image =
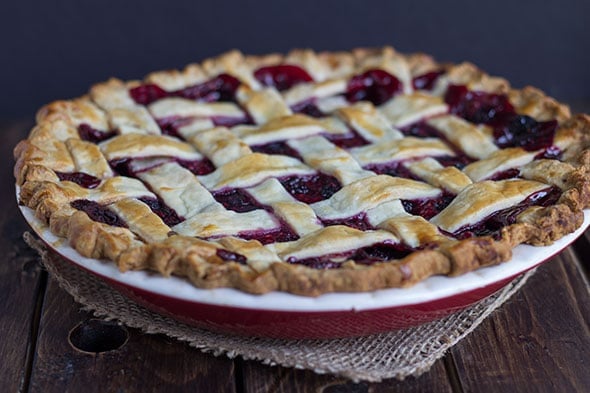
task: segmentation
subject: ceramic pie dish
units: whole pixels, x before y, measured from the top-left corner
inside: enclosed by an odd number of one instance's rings
[[[509,263],[484,268],[456,277],[431,277],[409,288],[395,288],[363,293],[334,293],[313,297],[300,296],[281,292],[272,292],[261,295],[254,295],[230,288],[202,289],[194,287],[188,280],[178,277],[167,278],[141,271],[122,273],[112,263],[84,257],[56,236],[27,207],[21,207],[21,211],[29,224],[49,248],[77,267],[86,270],[132,299],[151,310],[197,327],[226,333],[252,336],[282,338],[335,338],[367,335],[411,327],[438,319],[467,307],[501,289],[516,277],[546,261],[569,245],[590,226],[590,212],[585,212],[584,224],[573,233],[562,238],[550,246],[540,247],[521,245],[515,248],[513,256]]]
[[[549,246],[582,227],[585,208],[590,207],[590,116],[570,114],[569,108],[534,88],[513,89],[505,79],[489,76],[472,64],[442,64],[423,54],[404,55],[389,47],[336,53],[295,50],[286,55],[245,56],[236,50],[182,69],[152,73],[141,81],[112,80],[94,85],[84,97],[50,103],[38,111],[36,127],[14,149],[19,204],[32,210],[41,223],[82,257],[107,261],[122,272],[147,271],[166,277],[185,277],[192,285],[216,295],[231,288],[252,295],[278,293],[315,297],[336,292],[370,297],[382,290],[412,291],[414,285],[473,272],[509,261],[519,245]],[[149,298],[150,288],[134,288],[134,293]],[[493,286],[518,272],[476,288]],[[344,303],[345,310],[364,306]]]

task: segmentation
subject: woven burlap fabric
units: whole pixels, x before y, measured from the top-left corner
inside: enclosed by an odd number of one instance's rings
[[[160,333],[188,343],[201,351],[231,357],[241,356],[245,359],[254,359],[269,365],[278,365],[312,370],[318,373],[332,373],[357,381],[378,381],[389,378],[403,379],[408,376],[417,376],[427,371],[451,347],[471,332],[490,314],[514,294],[535,271],[530,271],[514,280],[499,292],[462,311],[440,320],[412,328],[364,337],[323,340],[292,340],[246,337],[216,333],[184,324],[146,309],[110,287],[101,280],[46,250],[44,244],[26,232],[24,237],[28,244],[38,251],[46,268],[51,275],[78,303],[98,317],[116,321],[130,327],[140,329],[147,333]]]

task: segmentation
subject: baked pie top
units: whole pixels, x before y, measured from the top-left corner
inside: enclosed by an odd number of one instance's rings
[[[318,53],[299,49],[286,55],[246,56],[234,51],[178,71],[155,72],[140,81],[125,82],[115,79],[93,86],[86,97],[50,103],[38,112],[36,127],[15,147],[15,171],[21,201],[85,257],[111,259],[123,270],[148,269],[186,277],[201,288],[228,286],[256,294],[276,290],[308,295],[337,291],[362,291],[409,285],[435,274],[454,275],[509,260],[513,246],[524,243],[544,246],[581,226],[584,210],[590,203],[590,116],[570,114],[569,109],[533,87],[513,90],[504,79],[489,76],[471,64],[440,64],[424,54],[403,55],[390,48],[371,50],[361,49],[346,53]]]

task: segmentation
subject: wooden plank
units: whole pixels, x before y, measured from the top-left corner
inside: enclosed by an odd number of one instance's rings
[[[28,374],[30,370],[30,357],[36,336],[36,325],[35,314],[36,304],[42,300],[44,287],[41,277],[45,274],[38,263],[36,253],[28,248],[22,239],[22,232],[28,228],[16,207],[12,171],[12,149],[17,140],[25,136],[23,130],[28,129],[30,122],[15,123],[15,122],[0,124],[3,142],[0,146],[0,181],[4,186],[0,192],[0,202],[4,208],[0,213],[0,255],[5,256],[0,266],[0,319],[0,357],[2,364],[0,368],[0,381],[2,381],[2,390],[13,392],[26,389],[28,385]]]
[[[314,392],[331,393],[361,393],[370,392],[374,393],[397,392],[452,392],[451,386],[442,360],[439,360],[429,372],[417,378],[410,377],[403,381],[392,379],[386,380],[380,383],[370,383],[366,382],[354,383],[344,378],[328,375],[322,375],[306,370],[291,369],[282,367],[270,367],[254,361],[243,362],[242,370],[244,391],[248,393],[276,392],[285,393],[310,393]]]
[[[79,311],[79,307],[70,296],[58,287],[55,281],[49,280],[41,321],[37,350],[31,377],[31,390],[42,392],[73,392],[90,391],[113,392],[153,392],[160,391],[235,392],[234,367],[232,360],[221,357],[217,358],[203,353],[185,344],[168,338],[162,335],[147,335],[135,329],[128,329],[129,337],[128,341],[118,349],[97,353],[90,353],[77,350],[68,340],[69,332],[81,322],[86,321],[91,317],[88,313]],[[100,347],[109,344],[114,332],[105,338],[99,331],[95,337],[86,337],[82,339],[89,346]]]
[[[590,332],[589,328],[590,308],[590,295],[572,249],[571,247],[539,268],[538,272],[529,280],[525,287],[490,317],[472,334],[452,349],[454,360],[461,384],[465,391],[489,392],[506,391],[531,392],[590,392],[590,374],[587,369],[590,358]]]

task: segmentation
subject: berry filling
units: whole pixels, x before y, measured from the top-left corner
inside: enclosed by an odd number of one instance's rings
[[[85,188],[90,189],[96,188],[101,182],[101,179],[85,173],[81,172],[68,173],[60,172],[55,172],[61,181],[70,181],[75,183]]]
[[[227,209],[233,211],[242,213],[258,209],[263,209],[263,207],[254,200],[251,195],[242,189],[234,188],[235,189],[230,189],[213,193],[213,197]]]
[[[247,259],[244,255],[226,250],[222,249],[218,249],[216,252],[217,256],[225,261],[230,262],[236,262],[240,264],[244,264],[245,265],[247,261]]]
[[[241,83],[238,79],[228,74],[224,73],[203,83],[181,89],[170,94],[172,95],[204,102],[235,101],[235,93]]]
[[[494,129],[494,137],[496,145],[502,148],[513,147],[521,147],[528,151],[532,151],[540,149],[547,149],[552,146],[555,134],[558,124],[556,120],[539,122],[529,116],[512,114],[503,116],[496,123]]]
[[[442,166],[446,167],[453,166],[461,170],[466,166],[474,161],[470,158],[465,155],[461,154],[456,156],[446,156],[434,157]]]
[[[401,92],[403,87],[401,82],[394,76],[383,70],[376,69],[366,71],[362,74],[354,76],[349,80],[345,96],[348,101],[352,103],[360,101],[369,101],[375,105],[380,105],[392,98],[397,93]]]
[[[485,236],[490,235],[497,239],[501,238],[501,232],[502,228],[515,223],[518,216],[520,214],[528,208],[532,206],[542,206],[544,207],[555,204],[561,195],[561,190],[556,187],[550,187],[532,194],[520,203],[512,207],[495,212],[485,218],[481,221],[475,224],[465,226],[450,235],[459,239],[463,239],[478,236]]]
[[[445,72],[441,70],[439,71],[435,71],[429,72],[425,74],[414,77],[412,81],[413,88],[417,90],[432,90],[437,79]]]
[[[316,104],[315,99],[312,98],[301,102],[291,106],[291,110],[295,113],[299,113],[307,115],[311,117],[320,118],[326,115],[318,108]]]
[[[112,226],[123,227],[127,228],[127,224],[114,212],[108,209],[108,207],[101,205],[96,202],[88,200],[80,199],[80,200],[71,201],[70,205],[76,209],[84,212],[94,221],[106,224]]]
[[[444,137],[437,129],[431,126],[424,122],[421,121],[416,123],[411,124],[400,129],[404,135],[409,136],[420,138],[427,138],[432,137],[439,138],[443,139]]]
[[[280,178],[278,179],[286,190],[296,199],[302,202],[309,204],[330,198],[335,193],[340,190],[341,186],[336,178],[319,172],[318,174],[302,176],[292,176]]]
[[[436,215],[450,204],[455,197],[456,196],[447,192],[443,192],[441,195],[435,198],[407,200],[401,200],[403,206],[406,211],[411,214],[420,216],[428,220]]]
[[[184,218],[180,217],[174,210],[158,199],[146,197],[139,198],[139,200],[149,206],[153,213],[157,215],[162,219],[164,223],[170,227],[178,224],[184,220]]]
[[[346,99],[350,102],[365,101],[369,101],[376,105],[380,105],[387,101],[396,94],[402,91],[402,84],[396,77],[385,71],[381,70],[370,70],[361,74],[353,76],[348,82],[345,95]]]
[[[376,244],[347,252],[330,254],[321,256],[301,259],[291,258],[287,259],[287,263],[303,265],[311,268],[320,269],[327,269],[340,268],[345,260],[354,260],[357,264],[370,265],[379,262],[402,259],[414,251],[410,248],[401,244],[381,243]]]
[[[183,118],[176,116],[169,117],[158,119],[156,121],[161,130],[162,134],[174,137],[183,141],[185,140],[179,132],[178,129],[183,126],[189,125],[191,123],[191,119],[187,118]]]
[[[350,148],[367,145],[369,143],[360,135],[354,130],[350,130],[349,134],[322,134],[324,137],[337,146],[345,149]]]
[[[207,158],[199,160],[188,160],[176,159],[176,162],[183,167],[189,170],[196,175],[205,175],[210,173],[214,171],[215,167],[211,161]]]
[[[416,180],[421,180],[417,177],[403,164],[412,160],[404,160],[402,161],[398,161],[386,163],[376,164],[370,164],[364,167],[364,169],[372,171],[380,175],[384,174],[395,177],[399,177]]]
[[[253,152],[262,153],[272,155],[284,155],[296,158],[303,161],[302,157],[300,156],[298,152],[290,147],[287,143],[283,141],[273,142],[261,145],[250,146]]]
[[[498,172],[494,174],[487,179],[485,180],[492,180],[496,181],[514,178],[518,177],[520,174],[520,170],[516,168],[513,168]]]
[[[83,123],[78,126],[78,132],[80,139],[97,144],[116,135],[116,131],[101,131],[93,128],[87,124]]]
[[[151,166],[147,165],[140,170],[134,169],[132,167],[133,159],[129,158],[122,158],[109,161],[109,164],[115,173],[120,176],[131,177],[137,177],[137,174],[147,171],[167,161],[167,158],[155,163]],[[205,158],[201,160],[193,160],[169,159],[168,162],[174,161],[191,172],[196,175],[205,175],[213,172],[215,168],[212,162],[209,159]]]
[[[221,74],[216,77],[205,82],[182,89],[170,92],[166,91],[156,84],[144,84],[130,89],[129,93],[135,102],[142,105],[148,105],[160,99],[167,97],[181,97],[205,102],[228,101],[235,101],[235,93],[240,84],[239,80],[232,76],[227,74]]]
[[[243,232],[237,235],[239,237],[245,240],[256,240],[263,244],[268,244],[278,242],[282,242],[293,241],[299,239],[299,237],[286,223],[280,220],[280,226],[275,229],[263,231],[251,231]]]
[[[155,84],[143,84],[134,88],[130,89],[129,93],[132,99],[138,104],[146,106],[160,99],[170,96],[170,93],[163,89],[159,86]]]
[[[253,125],[254,123],[253,119],[247,114],[243,117],[237,117],[217,116],[211,117],[211,121],[213,122],[215,126],[232,127],[236,125]]]
[[[286,90],[298,84],[313,81],[312,77],[303,69],[300,66],[285,64],[270,66],[260,68],[254,72],[254,77],[265,86],[274,87],[280,91]]]
[[[455,114],[473,123],[479,123],[492,124],[498,117],[502,117],[508,114],[514,114],[515,112],[506,95],[481,92],[469,91],[466,86],[460,85],[450,85],[444,97],[445,101],[450,106],[450,113]]]
[[[539,122],[529,116],[516,114],[514,109],[506,95],[481,92],[470,91],[463,85],[450,85],[445,95],[445,102],[450,106],[450,112],[459,116],[473,123],[482,123],[490,125],[494,128],[493,133],[496,145],[502,148],[513,147],[521,147],[528,151],[548,148],[552,146],[554,137],[558,124],[555,120]]]
[[[374,227],[369,223],[365,213],[359,213],[357,215],[341,219],[325,220],[320,220],[324,226],[339,225],[343,225],[364,231],[374,229]]]

